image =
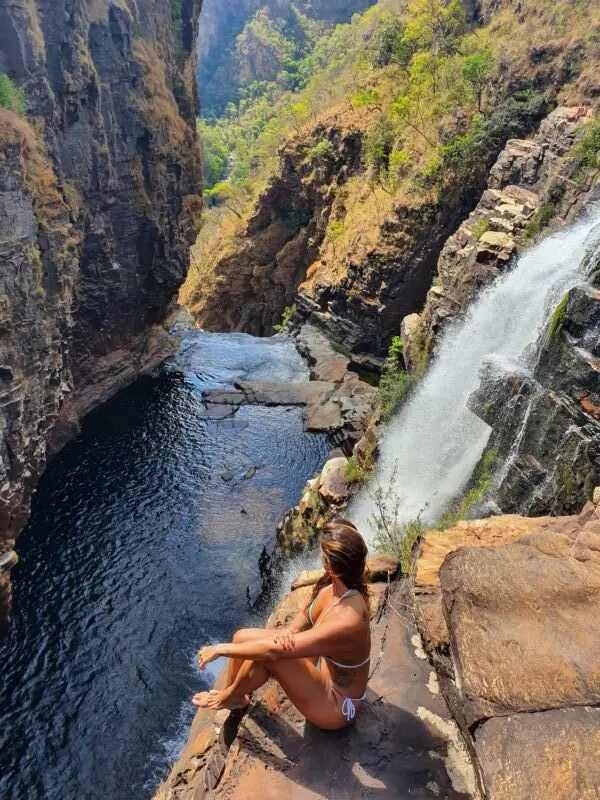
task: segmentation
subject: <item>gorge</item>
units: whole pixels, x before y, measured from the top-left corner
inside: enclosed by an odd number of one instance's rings
[[[404,796],[539,800],[517,755],[493,755],[503,723],[557,710],[576,721],[564,736],[594,741],[597,682],[587,664],[597,651],[600,452],[600,183],[600,12],[594,0],[378,0],[242,0],[11,0],[0,4],[0,199],[2,443],[0,453],[0,677],[0,796],[15,799],[190,800],[288,794],[333,799],[335,785],[310,774],[305,757],[335,763],[342,797]],[[188,695],[218,678],[220,664],[205,677],[193,665],[198,645],[227,639],[242,624],[261,624],[301,567],[317,567],[312,549],[325,519],[347,513],[385,557],[374,567],[373,618],[378,664],[364,725],[337,746],[304,731],[279,695],[262,694],[245,719],[192,717]],[[533,673],[528,646],[573,614],[574,646],[547,644],[557,676],[564,664],[586,678],[582,689],[534,687],[531,700],[463,696],[463,676],[480,680],[470,649],[479,568],[490,570],[484,612],[503,594],[492,578],[511,583],[502,555],[515,556],[515,604],[502,609],[502,645],[485,639],[482,649],[500,655],[492,678],[529,687],[530,676],[505,675],[504,644],[516,641]],[[597,788],[590,756],[582,751],[559,800],[591,800]],[[271,619],[282,625],[316,580],[304,573]],[[543,760],[561,738],[541,722],[530,738],[549,747],[531,755],[543,777],[553,771]],[[543,609],[542,631],[510,633],[532,606]],[[279,724],[298,733],[289,756],[273,731]],[[516,795],[501,782],[514,766]],[[376,523],[383,497],[390,518]],[[550,586],[543,572],[562,577]]]

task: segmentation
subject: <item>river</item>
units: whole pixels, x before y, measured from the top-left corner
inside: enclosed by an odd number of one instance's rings
[[[241,408],[234,420],[219,423],[206,419],[201,400],[202,389],[230,385],[237,379],[292,381],[308,380],[308,371],[291,343],[283,338],[258,339],[242,334],[209,334],[188,330],[176,355],[152,375],[143,377],[86,419],[80,436],[62,451],[43,476],[35,496],[31,521],[16,545],[22,562],[13,570],[14,620],[8,635],[0,643],[0,673],[4,681],[0,709],[0,797],[4,800],[140,800],[148,798],[182,744],[192,715],[190,694],[209,685],[194,664],[194,653],[204,642],[228,639],[235,628],[249,621],[247,587],[257,585],[257,561],[284,510],[295,503],[306,480],[321,467],[329,448],[326,437],[305,434],[299,408]]]

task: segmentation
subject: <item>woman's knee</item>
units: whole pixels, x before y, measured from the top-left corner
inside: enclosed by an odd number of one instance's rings
[[[255,629],[240,629],[234,633],[232,641],[236,643],[243,643],[248,641],[256,637]]]

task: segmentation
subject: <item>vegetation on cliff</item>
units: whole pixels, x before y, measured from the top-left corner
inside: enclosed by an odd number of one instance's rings
[[[0,73],[0,107],[13,112],[22,117],[25,111],[25,103],[23,90],[15,85],[11,79],[5,73]]]
[[[230,103],[220,117],[199,123],[204,145],[210,208],[194,254],[194,265],[182,298],[191,309],[201,313],[203,298],[214,284],[217,265],[239,248],[263,192],[281,169],[281,153],[293,147],[318,183],[321,168],[332,158],[331,143],[323,133],[330,119],[340,126],[361,132],[362,158],[359,171],[344,176],[344,191],[332,196],[329,218],[320,241],[320,259],[307,266],[305,290],[310,291],[317,281],[339,282],[347,272],[346,262],[356,259],[356,241],[364,242],[363,251],[376,244],[400,204],[407,208],[440,208],[480,192],[489,167],[507,139],[530,131],[560,92],[575,100],[585,97],[593,82],[591,66],[599,59],[600,14],[591,2],[523,3],[519,15],[507,3],[495,4],[491,12],[483,3],[473,18],[460,0],[386,0],[353,17],[350,22],[325,31],[307,23],[307,18],[296,9],[294,30],[262,12],[253,21],[244,39],[253,36],[267,42],[278,68],[269,79],[248,84],[237,104]]]

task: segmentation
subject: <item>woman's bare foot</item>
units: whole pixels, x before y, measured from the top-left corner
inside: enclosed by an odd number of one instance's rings
[[[212,689],[212,691],[199,693],[192,698],[192,704],[198,708],[207,708],[214,710],[228,709],[229,710],[246,708],[250,703],[250,699],[248,695],[240,696],[233,696],[228,694],[227,690],[220,692]]]

